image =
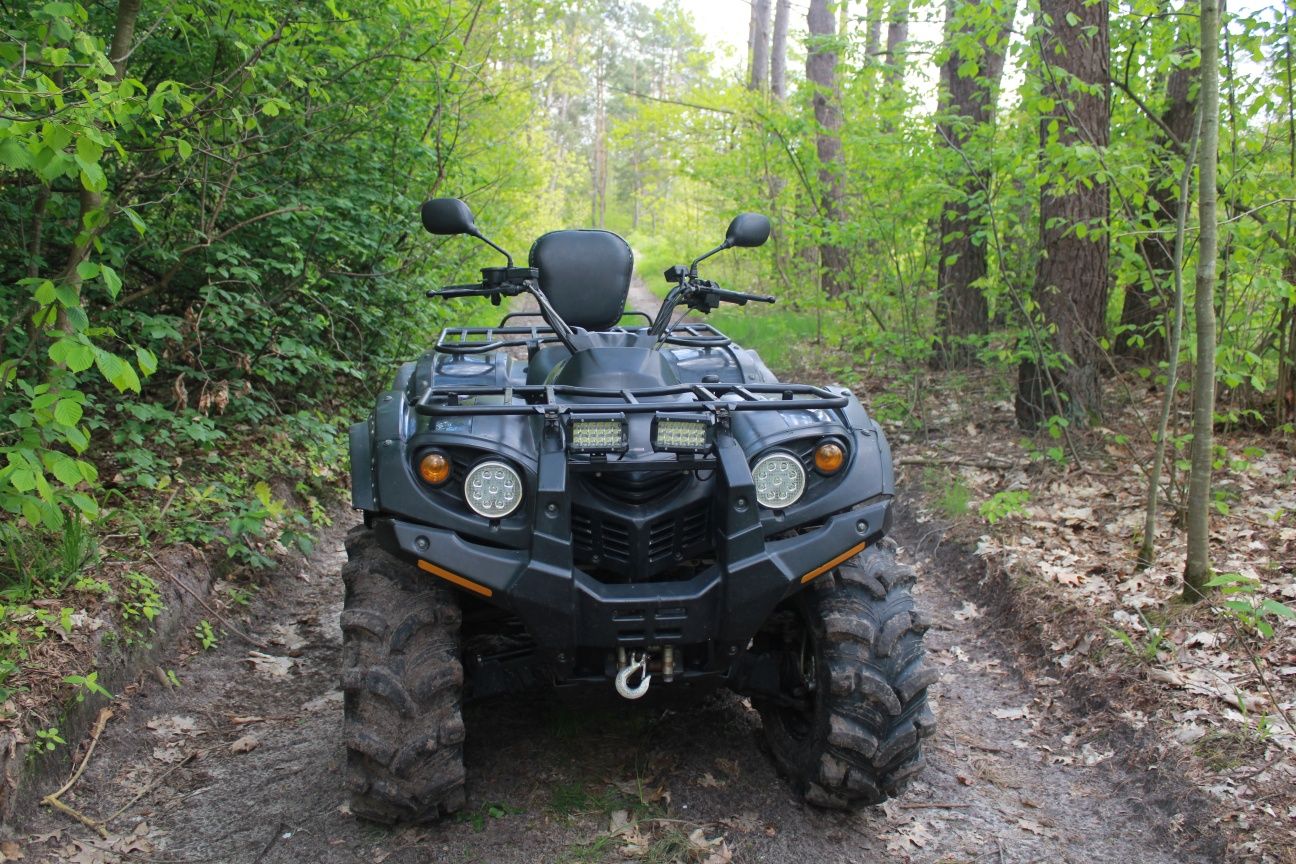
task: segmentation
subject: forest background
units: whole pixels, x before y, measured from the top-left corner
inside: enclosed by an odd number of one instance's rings
[[[1230,710],[1265,740],[1291,740],[1291,597],[1296,596],[1292,442],[1296,402],[1296,131],[1291,8],[1248,5],[1220,13],[1214,2],[1041,0],[960,2],[725,0],[749,27],[745,56],[729,70],[678,2],[278,2],[274,0],[124,0],[0,5],[0,231],[0,510],[0,687],[10,716],[47,682],[77,690],[91,673],[31,661],[55,634],[71,635],[81,606],[107,602],[123,616],[150,617],[150,578],[127,568],[110,578],[95,568],[105,557],[129,560],[151,545],[186,542],[215,547],[234,569],[254,571],[290,545],[306,546],[342,477],[342,429],[445,322],[491,318],[488,305],[432,303],[423,292],[496,262],[485,246],[421,234],[417,206],[433,195],[464,197],[488,235],[517,254],[553,227],[603,226],[628,238],[645,281],[712,246],[737,211],[769,213],[776,229],[765,249],[715,258],[708,273],[730,287],[778,295],[774,310],[718,313],[714,322],[780,369],[860,387],[948,518],[970,519],[985,554],[1011,562],[1065,530],[1068,559],[1034,558],[1036,576],[1083,601],[1108,604],[1111,643],[1158,665],[1210,622],[1237,642],[1211,687],[1266,694],[1260,719],[1240,696]],[[1173,605],[1185,574],[1188,599],[1211,596],[1208,612]],[[280,477],[295,478],[291,495],[271,489]]]

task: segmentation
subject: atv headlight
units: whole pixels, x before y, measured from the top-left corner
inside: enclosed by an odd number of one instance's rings
[[[586,419],[574,418],[570,424],[569,448],[574,451],[591,452],[623,452],[627,446],[626,424],[623,418],[616,417],[608,419]]]
[[[804,469],[799,460],[790,454],[782,452],[775,452],[762,457],[753,466],[752,473],[757,501],[760,506],[771,509],[784,509],[795,503],[802,495],[806,486],[806,477]]]
[[[710,423],[705,417],[682,417],[658,416],[655,420],[653,439],[654,449],[661,451],[686,452],[700,452],[708,449],[710,442]]]
[[[485,461],[472,468],[465,479],[464,488],[465,501],[474,512],[484,517],[496,519],[505,517],[517,509],[522,499],[522,484],[519,474],[508,465],[499,461]]]

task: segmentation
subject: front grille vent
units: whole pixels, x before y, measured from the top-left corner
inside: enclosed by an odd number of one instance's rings
[[[649,504],[674,494],[687,482],[690,475],[682,471],[606,471],[597,476],[590,475],[585,478],[586,485],[596,492],[613,501],[634,505]]]
[[[665,515],[649,523],[641,530],[637,531],[632,521],[577,505],[573,506],[571,516],[573,555],[577,565],[608,570],[618,570],[623,578],[633,581],[648,580],[684,561],[706,555],[710,550],[711,501],[701,501],[680,512]]]

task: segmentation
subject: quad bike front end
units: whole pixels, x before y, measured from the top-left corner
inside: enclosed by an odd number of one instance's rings
[[[473,657],[470,680],[475,695],[515,689],[539,678],[558,683],[614,680],[618,672],[640,658],[662,682],[721,676],[742,689],[763,679],[745,651],[776,607],[811,581],[879,541],[889,526],[893,489],[886,440],[850,394],[807,385],[710,383],[615,389],[580,387],[433,388],[410,399],[408,389],[380,403],[373,429],[356,427],[358,463],[369,450],[373,484],[355,483],[357,506],[367,511],[378,542],[430,574],[516,617],[532,641],[531,650]],[[499,516],[474,512],[471,500],[481,482],[510,485],[510,511]],[[430,455],[451,465],[443,484],[428,484],[419,469]],[[797,489],[790,506],[776,499],[793,494],[774,485]],[[369,489],[382,489],[382,501],[363,497]],[[435,375],[444,380],[448,362]]]

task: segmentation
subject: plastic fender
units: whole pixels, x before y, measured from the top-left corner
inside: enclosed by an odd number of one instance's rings
[[[375,482],[372,424],[372,419],[356,423],[350,426],[349,435],[349,445],[352,506],[356,509],[373,512],[379,510]]]

